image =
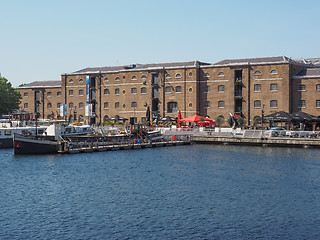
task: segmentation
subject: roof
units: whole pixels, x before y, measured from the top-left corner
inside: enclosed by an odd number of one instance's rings
[[[305,69],[301,69],[294,77],[295,78],[311,78],[320,77],[320,68],[303,68]]]
[[[135,64],[119,66],[115,66],[95,67],[90,67],[86,68],[73,72],[73,74],[85,73],[92,72],[105,72],[120,71],[133,70],[131,69],[138,70],[149,69],[168,68],[189,67],[195,67],[198,65],[209,65],[209,63],[205,63],[197,61],[189,61],[185,62],[179,62],[161,63],[141,64]]]
[[[320,65],[320,58],[301,58],[299,59],[294,59],[294,61],[301,63],[307,64]]]
[[[289,62],[290,60],[291,59],[285,56],[278,56],[276,57],[269,57],[253,58],[235,59],[227,59],[216,63],[213,65],[223,65],[242,64],[246,63],[245,64],[249,63],[253,64],[264,63],[272,63]]]
[[[18,89],[31,88],[44,88],[44,87],[46,88],[61,87],[61,80],[56,80],[58,81],[54,80],[56,81],[35,81],[31,83],[24,85],[20,87],[18,87]]]

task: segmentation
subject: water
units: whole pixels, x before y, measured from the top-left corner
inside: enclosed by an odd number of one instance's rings
[[[14,156],[11,150],[0,150],[0,239],[256,239],[320,239],[320,150],[279,148],[269,148],[234,146],[194,145],[188,146],[70,155]]]

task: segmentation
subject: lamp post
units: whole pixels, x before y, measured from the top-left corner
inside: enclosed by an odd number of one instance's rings
[[[261,125],[263,131],[263,129],[264,115],[264,110],[265,104],[263,104],[262,107],[262,112]]]

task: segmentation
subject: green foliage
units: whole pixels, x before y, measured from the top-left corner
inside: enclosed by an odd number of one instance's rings
[[[219,127],[224,124],[224,119],[220,117],[217,117],[215,120],[217,126]]]
[[[236,119],[238,126],[243,127],[245,124],[245,119],[241,117],[237,117]]]
[[[4,115],[12,113],[13,110],[17,110],[20,108],[19,107],[21,96],[19,91],[14,89],[11,84],[6,78],[2,77],[0,77],[0,115]]]

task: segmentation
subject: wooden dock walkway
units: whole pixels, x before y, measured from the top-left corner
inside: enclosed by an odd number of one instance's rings
[[[79,153],[85,153],[94,152],[109,151],[124,150],[146,148],[162,147],[184,145],[191,144],[191,135],[168,135],[155,138],[139,138],[135,139],[128,137],[110,137],[90,138],[92,139],[78,137],[76,138],[69,138],[63,139],[62,137],[58,143],[58,153],[72,153],[70,154]]]

